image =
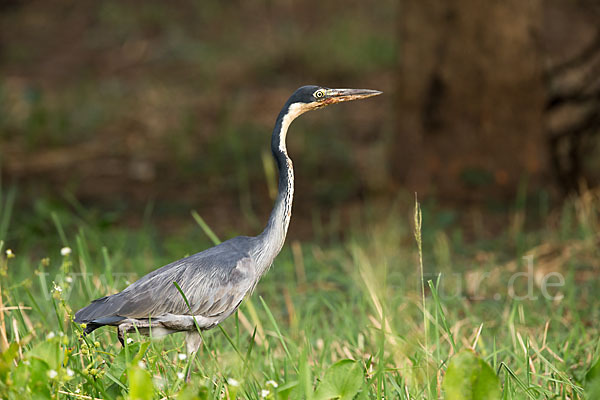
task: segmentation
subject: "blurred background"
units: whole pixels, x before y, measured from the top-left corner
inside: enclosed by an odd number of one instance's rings
[[[340,233],[366,209],[385,218],[388,208],[417,192],[425,205],[446,210],[447,223],[478,224],[491,233],[503,224],[514,203],[525,196],[534,208],[550,209],[572,194],[600,183],[600,4],[593,0],[505,0],[501,1],[457,0],[443,2],[427,0],[331,1],[256,0],[236,1],[37,1],[1,0],[0,5],[0,171],[3,189],[16,188],[11,238],[14,242],[32,230],[43,236],[46,229],[39,216],[63,210],[82,214],[100,224],[139,227],[149,220],[168,234],[190,223],[190,210],[196,210],[221,237],[240,232],[256,234],[270,213],[275,177],[268,144],[274,120],[285,100],[299,85],[382,89],[385,95],[362,102],[337,106],[302,117],[292,128],[287,142],[296,170],[296,198],[290,236],[311,239],[319,226]]]

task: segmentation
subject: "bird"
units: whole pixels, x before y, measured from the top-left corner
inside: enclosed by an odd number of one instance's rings
[[[311,85],[298,88],[285,103],[277,117],[271,139],[271,149],[278,171],[278,192],[271,214],[263,231],[256,236],[238,236],[198,253],[176,261],[157,269],[142,277],[118,293],[94,300],[87,306],[76,312],[74,321],[82,326],[85,335],[103,326],[116,326],[119,342],[124,346],[127,333],[135,332],[155,338],[182,331],[186,333],[186,351],[194,356],[203,342],[199,331],[214,328],[236,311],[244,298],[252,293],[262,276],[268,271],[284,244],[290,222],[294,192],[294,168],[287,151],[286,138],[290,124],[303,113],[337,103],[368,98],[383,93],[377,90],[361,89],[334,89]]]

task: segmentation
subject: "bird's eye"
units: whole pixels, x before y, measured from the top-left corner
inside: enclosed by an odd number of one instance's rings
[[[325,90],[321,89],[319,89],[314,93],[314,97],[318,99],[323,98],[325,95]]]

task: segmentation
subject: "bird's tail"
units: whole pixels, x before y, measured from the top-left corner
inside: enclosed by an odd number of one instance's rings
[[[126,318],[117,315],[118,310],[114,303],[114,296],[107,296],[94,300],[92,303],[76,312],[74,320],[76,323],[85,324],[84,333],[86,335],[98,328],[105,325],[113,325]]]

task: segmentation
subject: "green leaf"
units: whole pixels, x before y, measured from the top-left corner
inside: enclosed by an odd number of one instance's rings
[[[54,370],[58,370],[62,363],[64,356],[64,352],[60,348],[58,338],[54,338],[50,340],[46,340],[36,344],[26,355],[26,358],[37,358],[44,361],[49,367]]]
[[[28,385],[34,399],[50,399],[51,397],[49,386],[49,380],[48,373],[51,369],[45,361],[37,358],[33,358],[30,360],[29,373],[30,373]]]
[[[19,345],[14,341],[4,352],[0,354],[0,381],[6,381],[6,377],[10,370],[11,370],[13,361],[17,357]]]
[[[153,398],[154,390],[151,376],[148,371],[145,370],[141,364],[141,361],[151,342],[147,341],[139,344],[139,348],[136,355],[127,370],[130,390],[129,393],[129,399],[134,400],[150,400]]]
[[[297,387],[298,385],[298,381],[293,381],[280,386],[276,389],[276,399],[279,400],[286,400],[290,399],[293,392]]]
[[[126,394],[128,389],[126,385],[127,377],[126,372],[129,365],[127,362],[128,354],[135,353],[137,354],[140,350],[141,346],[140,342],[134,342],[127,345],[128,348],[122,347],[119,353],[113,358],[112,362],[108,361],[110,366],[108,371],[106,371],[106,376],[109,381],[112,382],[107,389],[107,393],[115,398]]]
[[[108,372],[113,376],[118,377],[116,378],[121,378],[123,374],[127,369],[126,360],[126,353],[125,348],[122,348],[118,354],[114,358],[110,363],[110,367]]]
[[[179,392],[176,396],[176,400],[199,400],[201,399],[199,395],[198,394],[198,390],[191,386],[187,385],[185,385]]]
[[[133,342],[128,344],[128,348],[122,347],[118,354],[114,358],[110,364],[110,368],[108,372],[114,377],[124,382],[123,376],[128,367],[127,360],[127,355],[133,353],[138,354],[141,348],[141,343],[137,342]]]
[[[140,343],[139,349],[137,353],[132,362],[132,364],[136,364],[136,365],[141,361],[147,350],[150,344],[150,341],[147,341]]]
[[[585,379],[585,392],[588,399],[595,399],[600,398],[600,359],[598,359],[586,374]]]
[[[129,384],[130,388],[129,399],[134,400],[149,400],[153,399],[154,389],[150,374],[143,368],[137,365],[132,365],[128,370]]]
[[[335,362],[326,372],[315,394],[315,400],[337,399],[342,400],[352,400],[364,383],[364,376],[363,371],[359,364],[353,360],[348,359]]]
[[[500,382],[493,369],[474,352],[470,350],[463,350],[457,354],[452,358],[445,375],[443,385],[446,400],[501,400],[501,395]]]
[[[20,362],[15,369],[12,370],[10,375],[13,382],[12,385],[14,387],[18,387],[23,388],[27,386],[30,380],[30,373],[29,369],[31,365],[23,362]],[[6,382],[6,380],[2,379],[1,382]]]

